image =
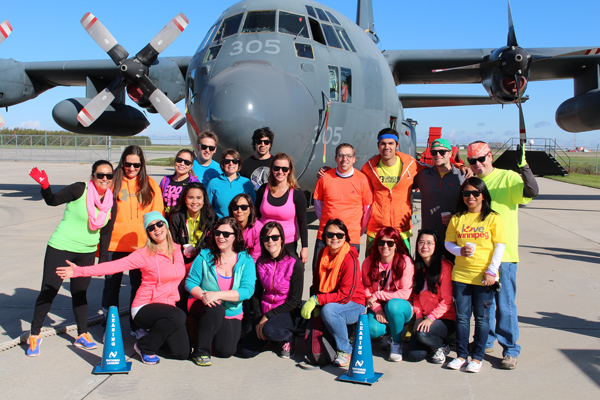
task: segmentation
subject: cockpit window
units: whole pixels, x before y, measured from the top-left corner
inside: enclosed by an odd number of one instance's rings
[[[214,41],[217,41],[233,35],[237,33],[244,13],[241,13],[236,15],[226,18],[215,36]]]
[[[220,21],[212,27],[209,31],[196,52],[196,54],[202,51],[207,45],[207,44],[211,42],[214,35],[218,26],[220,25]]]
[[[252,11],[248,12],[242,29],[242,33],[275,32],[275,22],[276,16],[275,11]]]
[[[335,27],[336,30],[343,45],[346,50],[351,50],[352,52],[356,52],[356,50],[351,41],[347,33],[343,28],[339,27]]]
[[[220,45],[216,46],[214,46],[210,48],[205,57],[204,62],[206,62],[214,60],[218,55],[222,46]]]
[[[329,22],[329,20],[323,9],[317,8],[315,8],[316,11],[319,19],[322,21]]]
[[[328,44],[332,47],[338,48],[342,49],[342,45],[334,29],[331,25],[325,24],[321,24]]]
[[[313,7],[311,6],[306,5],[306,8],[309,16],[311,16],[315,18],[317,18],[317,16]]]
[[[328,66],[329,72],[329,83],[330,101],[339,101],[339,72],[337,66]]]
[[[314,56],[312,46],[308,44],[301,43],[295,42],[296,55],[299,57],[305,58],[314,59]]]
[[[331,22],[333,22],[335,24],[341,25],[339,21],[331,12],[327,11],[325,11]]]
[[[296,36],[305,38],[309,38],[308,29],[306,25],[306,17],[302,15],[290,13],[283,11],[279,11],[279,32]]]
[[[319,23],[316,19],[310,18],[309,17],[309,22],[312,33],[313,39],[318,42],[324,45],[326,45],[325,38],[322,31]]]

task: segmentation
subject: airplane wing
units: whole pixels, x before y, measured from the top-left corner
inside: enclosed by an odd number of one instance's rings
[[[458,106],[481,105],[496,105],[499,103],[489,96],[469,95],[447,95],[425,94],[399,94],[398,97],[402,104],[403,108],[422,108],[437,107]],[[528,101],[528,97],[523,97],[522,102]]]

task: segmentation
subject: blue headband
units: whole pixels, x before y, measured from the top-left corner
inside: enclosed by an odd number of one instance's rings
[[[378,136],[378,141],[382,140],[383,139],[394,139],[397,143],[399,139],[398,136],[390,133],[386,133]]]

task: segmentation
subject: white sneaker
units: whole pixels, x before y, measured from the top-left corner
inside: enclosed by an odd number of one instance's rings
[[[389,359],[389,361],[398,362],[402,361],[403,357],[402,356],[402,351],[401,344],[397,343],[396,343],[392,340],[390,348]]]
[[[459,370],[461,367],[467,363],[467,360],[462,360],[459,358],[455,358],[446,365],[446,368],[455,370]]]
[[[481,362],[477,362],[473,360],[474,361],[469,362],[465,370],[467,372],[475,373],[479,372],[482,366],[482,364]]]
[[[448,346],[444,346],[437,348],[433,355],[431,356],[430,361],[431,363],[438,364],[442,364],[444,363],[446,359],[446,355],[448,354],[449,350]]]

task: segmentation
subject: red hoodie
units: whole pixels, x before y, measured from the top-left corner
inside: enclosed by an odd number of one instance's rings
[[[319,289],[320,277],[318,271],[314,271],[313,276],[313,291],[317,298],[320,306],[330,303],[334,303],[346,304],[351,301],[362,305],[366,304],[365,294],[361,279],[360,266],[358,259],[358,253],[354,247],[350,245],[350,250],[346,255],[340,269],[336,285],[333,291],[326,293],[320,293]],[[324,249],[319,254],[319,262],[316,264],[319,265]]]

